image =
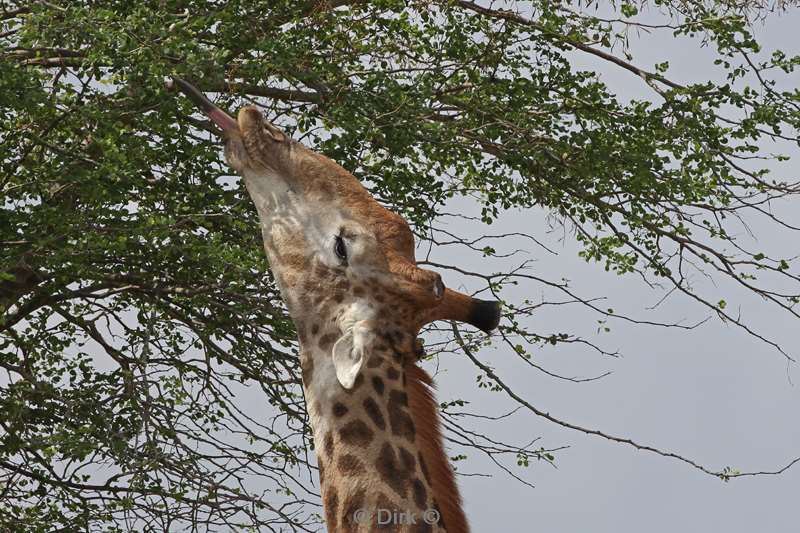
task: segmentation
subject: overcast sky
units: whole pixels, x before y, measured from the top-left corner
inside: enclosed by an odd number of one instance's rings
[[[775,469],[800,456],[800,389],[800,373],[783,356],[737,329],[714,320],[691,332],[612,322],[612,333],[597,335],[597,318],[576,308],[555,310],[549,308],[536,315],[532,324],[541,331],[576,331],[624,354],[620,359],[607,358],[579,349],[561,348],[537,354],[537,362],[565,375],[590,376],[611,369],[613,375],[584,385],[560,381],[529,370],[503,347],[483,349],[478,356],[493,365],[497,373],[537,408],[579,425],[602,430],[683,455],[715,470],[730,466],[745,471]],[[800,464],[782,475],[737,479],[726,483],[676,461],[562,428],[529,413],[520,413],[498,427],[492,426],[493,436],[520,443],[540,436],[544,447],[571,446],[557,455],[557,468],[535,464],[525,478],[537,487],[532,489],[502,474],[476,455],[458,467],[464,472],[495,473],[494,477],[462,477],[460,481],[466,510],[474,531],[589,533],[641,531],[654,532],[800,532]],[[526,229],[559,250],[557,258],[529,246],[536,273],[554,281],[566,276],[582,295],[610,296],[609,306],[639,317],[659,298],[632,275],[620,278],[580,259],[570,237],[561,243],[555,234],[548,235],[543,211],[511,214],[491,229],[497,232]],[[667,58],[672,62],[668,77],[684,84],[708,79],[713,52],[667,35],[634,43],[635,63],[647,69]],[[797,355],[798,322],[753,297],[696,279],[696,286],[726,299],[729,306],[741,306],[742,315]],[[500,393],[475,390],[475,368],[464,357],[452,356],[440,362],[445,369],[437,377],[441,400],[459,396],[470,400],[474,409],[497,415],[514,405]],[[793,13],[775,17],[756,32],[767,50],[777,47],[789,53],[800,54],[800,15]],[[651,97],[652,93],[642,81],[626,71],[576,55],[575,66],[598,70],[620,99]],[[783,257],[800,254],[800,235],[777,234],[763,220],[751,219],[763,249],[783,249]],[[675,298],[647,317],[692,322],[708,314],[685,299]],[[775,206],[786,218],[800,225],[800,202]],[[477,289],[475,283],[444,274],[448,284]],[[533,285],[520,287],[518,293],[537,299],[542,288]],[[449,248],[437,257],[450,262],[459,260]],[[794,75],[790,86],[798,87],[798,75]],[[486,265],[466,264],[479,270]]]

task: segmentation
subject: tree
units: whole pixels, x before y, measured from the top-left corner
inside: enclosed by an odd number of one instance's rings
[[[211,124],[198,118],[188,101],[165,93],[163,79],[176,74],[192,80],[229,110],[253,102],[290,133],[355,172],[381,200],[411,221],[419,238],[437,245],[461,247],[485,258],[500,256],[504,235],[489,235],[490,224],[512,209],[542,207],[582,246],[582,256],[624,276],[639,276],[668,295],[682,295],[715,316],[747,331],[793,362],[795,354],[692,285],[691,272],[731,282],[737,294],[753,292],[797,319],[800,275],[790,253],[775,256],[740,244],[733,228],[752,212],[766,217],[774,228],[798,231],[770,211],[770,204],[799,194],[797,183],[769,174],[765,159],[786,160],[765,147],[794,145],[800,120],[800,92],[776,85],[800,64],[800,57],[760,49],[750,24],[789,3],[670,1],[615,2],[609,16],[599,15],[593,2],[494,4],[461,0],[442,2],[254,1],[4,2],[0,6],[0,173],[4,202],[0,212],[0,365],[7,373],[0,389],[0,530],[166,530],[184,526],[315,530],[314,468],[291,323],[287,318],[263,257],[254,208],[220,159]],[[428,266],[465,273],[507,305],[500,336],[493,340],[546,373],[533,359],[539,347],[576,343],[605,354],[608,350],[574,334],[537,332],[527,319],[543,306],[569,303],[586,306],[604,321],[653,322],[621,314],[573,291],[566,281],[538,278],[522,264],[511,272],[465,272],[459,265],[429,261]],[[716,50],[718,82],[680,83],[670,77],[670,64],[638,65],[627,38],[631,31],[671,32],[678,38],[694,36]],[[674,458],[726,480],[746,473],[710,468],[668,451],[571,424],[537,409],[475,356],[484,339],[445,326],[427,333],[429,357],[464,350],[482,373],[478,384],[506,393],[513,402],[551,421]],[[554,451],[480,440],[449,410],[463,405],[456,399],[443,407],[455,448],[486,452],[514,477],[519,474],[499,460],[511,455],[521,468],[533,460],[554,461]],[[585,55],[629,72],[653,91],[650,99],[622,101],[594,73],[571,66],[571,54]],[[450,201],[466,196],[478,205],[486,235],[460,235],[443,224]],[[554,298],[534,303],[512,291],[520,279],[534,280]],[[269,417],[232,400],[246,388],[258,390]],[[535,231],[523,237],[537,247]]]

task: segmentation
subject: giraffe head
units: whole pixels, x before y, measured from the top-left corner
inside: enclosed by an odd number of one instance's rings
[[[418,267],[415,259],[413,234],[403,218],[380,205],[352,174],[328,158],[307,148],[270,123],[255,107],[244,107],[234,119],[215,106],[189,84],[176,79],[177,84],[211,119],[223,132],[227,162],[240,174],[257,209],[270,265],[297,328],[301,344],[312,338],[331,355],[337,380],[346,389],[352,386],[364,362],[363,351],[377,333],[393,336],[396,343],[414,343],[420,327],[435,320],[456,320],[469,323],[487,332],[496,327],[499,319],[499,303],[479,300],[445,287],[438,273]]]

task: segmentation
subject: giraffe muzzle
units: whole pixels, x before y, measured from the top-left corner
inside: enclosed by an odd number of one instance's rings
[[[183,79],[177,77],[173,77],[165,84],[168,90],[178,90],[186,96],[215,124],[222,130],[223,134],[228,134],[239,131],[239,127],[237,121],[214,104],[200,91],[195,87]]]

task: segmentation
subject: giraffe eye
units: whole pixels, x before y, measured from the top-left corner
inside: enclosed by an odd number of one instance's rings
[[[334,251],[337,257],[341,260],[343,264],[347,265],[347,259],[348,259],[346,246],[344,241],[341,236],[335,236]]]

